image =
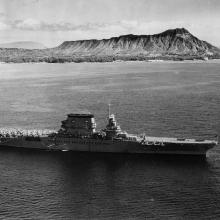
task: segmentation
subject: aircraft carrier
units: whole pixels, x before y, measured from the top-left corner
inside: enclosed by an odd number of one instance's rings
[[[87,113],[76,113],[68,114],[66,120],[62,121],[61,127],[58,131],[50,132],[46,134],[42,134],[38,132],[31,132],[27,133],[19,131],[19,130],[11,132],[0,132],[0,146],[16,147],[21,148],[33,148],[49,150],[74,151],[97,152],[126,153],[154,154],[189,155],[206,156],[206,151],[218,145],[218,140],[189,139],[181,138],[157,137],[150,137],[143,135],[128,134],[126,131],[122,131],[120,127],[117,123],[114,114],[110,114],[109,110],[108,121],[106,128],[96,132],[96,122],[93,114]]]

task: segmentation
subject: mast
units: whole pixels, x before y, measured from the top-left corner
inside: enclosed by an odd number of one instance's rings
[[[111,104],[109,102],[108,107],[108,116],[110,119],[110,110]]]

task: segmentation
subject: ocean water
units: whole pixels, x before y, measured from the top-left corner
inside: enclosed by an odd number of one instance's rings
[[[0,64],[0,128],[45,129],[59,129],[60,121],[65,118],[67,113],[83,111],[88,111],[95,114],[98,129],[105,127],[108,110],[108,103],[111,103],[111,111],[116,114],[119,123],[123,129],[131,133],[144,133],[151,136],[187,137],[211,139],[220,134],[220,61],[209,61],[207,62],[162,62],[156,63],[136,62],[62,64]],[[220,151],[218,147],[208,152],[207,160],[189,159],[170,157],[155,157],[140,155],[95,154],[67,152],[46,152],[38,150],[0,149],[0,219],[220,219]]]

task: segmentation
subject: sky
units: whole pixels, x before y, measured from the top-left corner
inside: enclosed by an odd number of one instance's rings
[[[48,47],[56,46],[67,40],[99,39],[128,34],[155,34],[173,28],[184,27],[200,39],[205,40],[214,45],[220,46],[220,0],[0,0],[0,44],[18,41],[34,41],[42,43]]]

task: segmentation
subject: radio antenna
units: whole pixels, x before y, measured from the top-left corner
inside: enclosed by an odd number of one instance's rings
[[[108,114],[110,118],[110,110],[111,104],[109,102],[108,107]]]

